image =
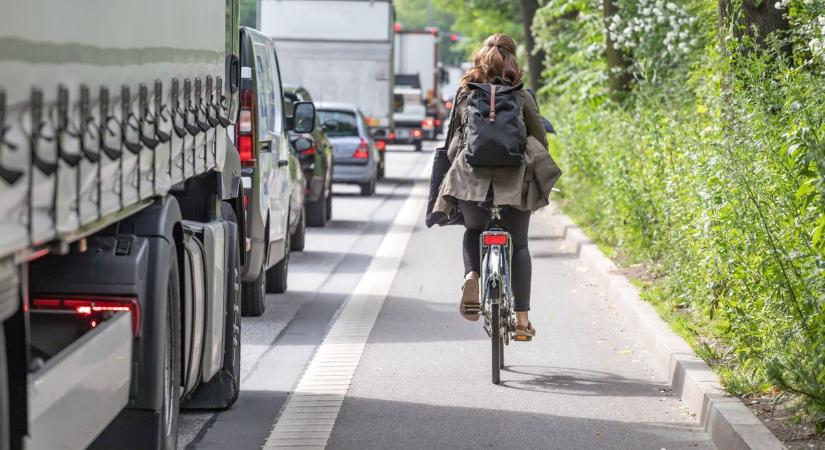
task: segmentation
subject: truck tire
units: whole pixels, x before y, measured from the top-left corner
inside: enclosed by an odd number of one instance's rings
[[[234,224],[230,239],[230,248],[234,249],[233,253],[227,264],[227,271],[231,276],[227,283],[227,306],[224,342],[224,353],[222,366],[218,373],[209,381],[199,387],[185,406],[190,408],[201,409],[215,409],[222,410],[231,407],[238,398],[240,390],[241,326],[241,293],[240,270],[240,244],[236,217],[233,209],[229,204],[223,203],[221,211],[222,218]]]
[[[10,444],[9,440],[10,436],[10,414],[8,402],[9,397],[8,386],[8,371],[6,355],[5,334],[2,323],[0,323],[0,450],[8,450]]]
[[[327,191],[323,192],[318,200],[307,204],[305,216],[307,225],[311,227],[323,227],[328,220],[328,215],[327,215],[329,207],[328,202],[328,196]]]
[[[177,450],[181,379],[181,356],[180,305],[181,301],[179,269],[177,258],[174,252],[170,257],[167,282],[166,322],[163,352],[164,352],[164,364],[162,390],[163,400],[160,415],[161,420],[157,422],[159,429],[154,431],[158,444],[155,448],[163,450]]]
[[[287,291],[288,268],[290,255],[290,234],[286,233],[285,253],[283,259],[276,264],[266,272],[266,292],[273,293],[279,294]]]
[[[421,152],[422,150],[422,141],[416,141],[414,144],[416,153],[417,152]]]
[[[257,317],[262,315],[265,311],[265,294],[264,276],[265,272],[262,268],[260,275],[254,281],[242,284],[242,316]]]
[[[300,219],[295,231],[292,235],[290,239],[290,250],[296,251],[300,251],[304,250],[305,244],[305,235],[306,231],[305,226],[305,212],[302,208]]]

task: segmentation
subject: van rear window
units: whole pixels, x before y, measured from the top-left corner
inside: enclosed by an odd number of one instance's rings
[[[318,110],[317,113],[320,122],[324,127],[329,137],[359,137],[357,121],[358,120],[354,112],[349,111],[331,110]]]

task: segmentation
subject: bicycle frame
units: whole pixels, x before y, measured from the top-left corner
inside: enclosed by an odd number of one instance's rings
[[[509,343],[511,333],[514,329],[512,314],[512,293],[510,268],[512,255],[511,240],[510,234],[504,229],[500,221],[500,208],[493,206],[491,210],[491,219],[485,231],[481,234],[480,241],[481,262],[480,287],[480,301],[485,324],[485,331],[491,335],[493,328],[492,305],[499,305],[500,316],[498,329],[500,334],[504,339],[505,344]]]

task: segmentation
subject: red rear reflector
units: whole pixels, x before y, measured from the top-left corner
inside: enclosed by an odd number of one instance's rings
[[[242,165],[247,166],[255,166],[255,160],[253,156],[252,136],[245,136],[243,135],[238,137],[238,148],[241,161]]]
[[[301,151],[300,153],[303,155],[315,155],[316,153],[316,148],[313,146]]]
[[[381,151],[385,150],[387,145],[385,141],[378,140],[380,141],[376,141],[375,143],[377,150]]]
[[[485,246],[498,245],[506,245],[508,240],[507,234],[485,234],[483,237],[483,243]]]
[[[31,310],[50,310],[73,311],[77,316],[90,319],[90,325],[92,329],[104,319],[106,313],[125,312],[131,312],[133,335],[138,336],[140,328],[140,305],[136,298],[130,297],[68,297],[63,299],[47,298],[34,298],[31,302]]]

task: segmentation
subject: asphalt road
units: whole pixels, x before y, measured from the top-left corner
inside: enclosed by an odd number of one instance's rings
[[[646,352],[637,345],[612,306],[588,279],[588,274],[536,214],[530,224],[534,274],[531,318],[539,334],[532,343],[512,343],[505,349],[505,365],[500,386],[490,384],[490,342],[479,323],[462,320],[457,308],[462,269],[460,251],[462,228],[425,229],[422,222],[427,180],[421,176],[430,161],[433,142],[422,153],[391,147],[387,157],[387,180],[379,184],[376,196],[358,197],[356,187],[335,186],[333,220],[323,229],[308,229],[306,251],[291,256],[288,294],[267,296],[267,311],[262,317],[242,319],[242,391],[239,401],[228,411],[217,413],[184,412],[180,425],[181,448],[255,450],[265,445],[316,445],[325,442],[330,449],[550,448],[567,449],[644,449],[713,448],[708,436],[671,393],[662,376],[648,366]],[[305,412],[304,393],[294,395],[281,415],[290,394],[317,385],[308,378],[320,368],[339,394],[321,397],[319,413]],[[357,308],[357,326],[366,327],[362,343],[356,333],[347,335],[348,350],[342,352],[326,337],[351,321],[351,308]],[[352,303],[358,298],[376,308],[377,318],[365,313]],[[299,424],[286,432],[272,431],[278,421]],[[337,361],[345,369],[331,369],[323,357]],[[411,224],[402,221],[412,213],[417,219]]]

